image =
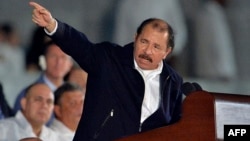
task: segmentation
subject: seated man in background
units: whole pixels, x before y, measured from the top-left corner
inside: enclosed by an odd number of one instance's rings
[[[48,85],[49,87],[53,92],[60,86],[64,83],[64,76],[68,73],[71,68],[73,63],[71,57],[64,53],[56,44],[51,41],[47,43],[44,57],[45,56],[44,68],[45,67],[43,72],[40,76],[34,83],[44,83]],[[13,109],[15,113],[20,109],[20,101],[22,97],[23,97],[25,93],[25,89],[18,94],[15,102],[14,109]],[[50,124],[53,117],[52,117],[48,124],[49,125]]]
[[[54,108],[55,118],[50,126],[53,130],[59,133],[61,135],[66,137],[63,137],[69,141],[72,141],[79,122],[82,114],[84,101],[85,93],[85,89],[81,88],[79,85],[73,83],[67,82],[66,82],[55,91],[55,102]]]
[[[83,88],[84,90],[86,87],[87,83],[87,79],[88,75],[87,72],[86,72],[76,63],[75,63],[69,72],[65,77],[64,80],[70,82],[77,84]]]
[[[12,118],[8,118],[0,121],[0,129],[1,133],[0,140],[3,141],[16,141],[24,138],[31,137],[38,137],[43,140],[46,141],[63,141],[64,139],[55,132],[44,125],[47,123],[52,113],[54,106],[53,101],[54,103],[54,96],[52,92],[49,87],[45,84],[41,83],[36,83],[31,85],[27,88],[25,96],[21,99],[21,106],[22,110],[19,110],[16,115]]]

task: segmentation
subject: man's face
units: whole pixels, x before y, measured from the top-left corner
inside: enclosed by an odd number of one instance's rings
[[[169,53],[171,52],[171,48],[166,46],[168,45],[166,43],[168,39],[168,37],[169,37],[167,32],[160,32],[152,28],[151,26],[147,25],[146,25],[140,35],[136,35],[135,39],[134,52],[134,56],[137,63],[140,68],[146,70],[151,70],[156,69],[161,61],[166,58]]]
[[[53,111],[54,105],[54,96],[52,92],[49,87],[45,84],[37,84],[30,89],[26,97],[24,97],[21,101],[23,113],[28,121],[33,125],[42,125],[46,123],[47,123],[50,118]]]
[[[45,56],[46,60],[46,73],[49,77],[56,78],[63,78],[70,69],[72,65],[72,61],[69,56],[62,51],[57,45],[54,44],[49,46],[47,52]]]
[[[61,98],[59,102],[59,105],[55,105],[55,111],[56,115],[60,121],[62,121],[66,126],[71,127],[76,127],[78,124],[80,120],[82,114],[84,98],[84,92],[79,90],[75,90],[77,91],[72,91],[64,92],[64,93]]]

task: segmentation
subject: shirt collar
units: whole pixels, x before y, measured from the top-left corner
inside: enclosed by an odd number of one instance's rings
[[[15,116],[16,120],[17,118],[17,124],[18,122],[19,126],[26,130],[31,131],[33,134],[33,132],[32,128],[30,124],[24,116],[22,112],[21,111],[20,109]]]
[[[153,76],[153,77],[160,74],[162,72],[163,66],[163,62],[161,61],[156,69],[152,70],[144,70],[140,68],[134,58],[134,62],[136,70],[137,70],[145,77],[149,76]]]
[[[44,73],[43,78],[45,82],[53,92],[58,88],[47,78],[45,74]]]
[[[62,133],[66,133],[73,134],[76,132],[74,131],[73,131],[70,129],[64,124],[60,121],[55,118],[54,120],[53,118],[53,121],[50,127],[55,130],[58,130],[62,132]]]

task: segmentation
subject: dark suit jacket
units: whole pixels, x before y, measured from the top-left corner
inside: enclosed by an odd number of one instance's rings
[[[1,82],[0,85],[0,107],[3,114],[6,119],[6,117],[10,117],[14,116],[14,113],[12,109],[9,105],[6,99],[5,98],[4,92],[3,89]]]
[[[182,97],[181,86],[183,80],[173,69],[164,62],[162,73],[160,75],[160,87],[161,97],[160,106],[158,110],[141,124],[140,125],[141,108],[144,95],[144,91],[145,87],[143,78],[135,68],[133,53],[133,42],[123,47],[112,43],[106,42],[95,44],[90,42],[84,34],[79,32],[73,28],[59,21],[58,22],[58,28],[55,34],[52,35],[52,39],[60,46],[62,50],[73,57],[76,61],[88,74],[88,78],[84,109],[83,114],[74,138],[74,141],[90,141],[94,140],[109,141],[125,136],[145,131],[173,123],[180,119],[181,113]]]

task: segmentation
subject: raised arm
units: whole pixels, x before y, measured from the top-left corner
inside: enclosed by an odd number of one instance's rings
[[[28,3],[34,8],[33,11],[32,17],[32,21],[37,24],[37,25],[45,28],[48,32],[52,32],[55,28],[56,27],[56,23],[55,19],[54,19],[49,11],[45,8],[37,3],[33,2]]]
[[[95,66],[99,66],[98,63],[99,60],[103,60],[103,56],[107,50],[108,50],[106,46],[111,46],[109,45],[102,45],[106,47],[103,47],[97,48],[96,44],[90,42],[85,34],[77,30],[71,26],[52,17],[51,13],[45,8],[37,3],[33,2],[29,2],[30,6],[34,8],[33,10],[32,17],[32,21],[37,24],[37,25],[46,29],[46,33],[62,50],[64,52],[69,55],[87,72],[92,69],[96,69]],[[53,34],[48,34],[51,33]],[[97,65],[92,65],[95,64]]]

